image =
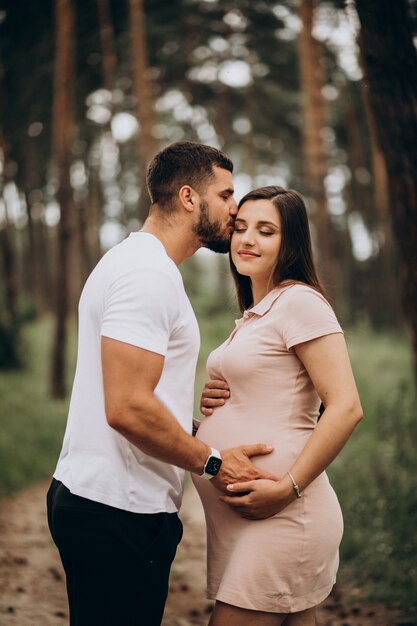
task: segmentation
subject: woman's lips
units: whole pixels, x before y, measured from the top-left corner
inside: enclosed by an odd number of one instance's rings
[[[238,252],[238,255],[242,258],[256,258],[260,256],[260,255],[250,251],[244,250],[242,250]]]

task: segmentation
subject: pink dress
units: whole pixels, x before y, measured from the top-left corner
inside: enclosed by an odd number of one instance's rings
[[[212,352],[208,360],[208,377],[227,380],[232,395],[224,406],[216,409],[211,417],[204,419],[196,436],[218,450],[244,444],[265,443],[275,446],[272,454],[253,459],[257,465],[282,477],[289,469],[315,429],[320,401],[307,372],[294,351],[294,345],[325,335],[342,332],[332,309],[325,299],[310,287],[298,284],[272,290],[261,302],[245,313],[226,342]],[[263,520],[245,520],[218,499],[219,493],[210,482],[193,475],[193,480],[203,503],[207,526],[208,597],[236,606],[254,610],[282,613],[301,611],[316,605],[327,597],[334,583],[339,562],[338,549],[343,531],[343,519],[338,501],[326,474],[322,474],[305,489],[301,496],[278,514]]]

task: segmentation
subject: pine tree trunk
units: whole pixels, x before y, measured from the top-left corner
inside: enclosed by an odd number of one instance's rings
[[[391,236],[390,224],[386,221],[388,208],[388,192],[384,159],[380,150],[376,151],[375,136],[370,126],[369,121],[373,180],[373,186],[361,184],[357,181],[356,173],[362,169],[369,168],[365,155],[357,113],[352,99],[347,92],[343,100],[346,125],[347,148],[352,176],[350,184],[350,198],[348,202],[348,214],[361,213],[364,220],[365,225],[372,234],[378,235],[379,249],[377,254],[362,264],[361,270],[366,281],[364,299],[367,313],[374,328],[400,327],[402,318],[401,314],[399,285],[395,279],[397,275],[394,255],[389,243]],[[355,303],[356,288],[350,298],[352,306],[363,305],[363,302]],[[382,161],[376,159],[376,154],[382,157]],[[351,285],[355,283],[354,276]]]
[[[111,17],[109,4],[109,0],[97,0],[97,5],[99,21],[99,30],[102,54],[103,84],[104,88],[109,91],[112,92],[114,88],[115,76],[117,61],[114,42],[114,34]]]
[[[304,99],[303,113],[304,123],[304,170],[306,175],[309,194],[316,208],[315,215],[316,240],[320,271],[330,295],[335,299],[337,282],[336,277],[334,254],[332,247],[332,227],[327,202],[324,183],[327,172],[327,151],[322,136],[322,131],[326,123],[326,115],[325,104],[322,94],[324,83],[323,71],[321,63],[322,55],[320,43],[312,36],[314,10],[317,0],[301,0],[300,15],[303,25],[299,40],[301,89]]]
[[[346,199],[345,226],[345,253],[343,262],[344,288],[344,294],[346,294],[346,319],[349,324],[355,324],[358,319],[358,314],[362,313],[363,306],[362,295],[358,289],[358,272],[357,263],[353,253],[353,244],[350,233],[349,224],[350,216],[356,212],[362,212],[367,211],[370,195],[366,189],[358,189],[355,174],[358,168],[365,166],[363,152],[353,99],[347,88],[342,95],[344,117],[346,129],[346,145],[350,169],[352,174]]]
[[[414,45],[407,0],[355,0],[361,26],[361,46],[366,77],[368,83],[370,104],[374,115],[380,144],[387,166],[392,226],[397,245],[405,315],[410,329],[415,368],[417,378],[417,184],[415,171],[417,160],[417,55]]]
[[[45,297],[45,292],[48,287],[47,278],[42,270],[42,259],[46,258],[47,265],[50,265],[49,249],[47,242],[43,240],[43,232],[42,215],[43,207],[41,190],[46,182],[42,174],[41,162],[32,137],[26,143],[23,166],[23,186],[25,190],[27,218],[27,239],[23,259],[23,275],[25,291],[29,294],[38,312],[42,312],[48,309],[48,303]]]
[[[30,200],[30,194],[26,194],[27,224],[27,245],[26,252],[24,256],[24,267],[23,274],[25,278],[25,289],[30,296],[33,303],[37,311],[41,311],[44,309],[41,294],[41,276],[40,271],[39,258],[36,247],[36,237],[35,233],[36,225],[34,218],[34,214],[37,210],[32,207]]]
[[[376,327],[393,326],[400,329],[404,324],[404,318],[401,305],[401,287],[398,281],[399,266],[392,232],[390,216],[390,206],[388,180],[386,164],[384,155],[379,144],[379,139],[374,116],[369,97],[369,92],[363,79],[361,83],[362,93],[370,136],[371,153],[373,180],[373,200],[378,220],[378,228],[381,234],[379,254],[374,263],[376,274],[370,277],[371,292],[370,297],[371,310],[373,314],[371,318]]]
[[[86,211],[86,240],[89,253],[89,260],[90,266],[90,272],[100,259],[102,254],[100,238],[100,232],[103,200],[101,194],[99,174],[94,165],[90,170],[88,184],[88,193]]]
[[[152,128],[154,119],[152,86],[149,77],[148,57],[145,30],[145,18],[143,0],[130,0],[131,39],[132,45],[133,78],[136,101],[136,112],[140,127],[138,138],[138,152],[140,183],[141,192],[139,202],[139,219],[143,222],[148,214],[150,201],[146,186],[146,170],[148,164],[154,156],[155,148],[155,141],[152,135]]]
[[[1,260],[3,268],[4,278],[4,292],[5,311],[4,313],[5,325],[14,335],[18,328],[17,304],[18,296],[18,282],[17,261],[15,235],[15,229],[8,217],[6,205],[5,206],[5,213],[4,220],[0,225],[0,238]]]
[[[71,147],[73,135],[73,101],[74,65],[73,50],[75,17],[73,0],[55,0],[56,30],[56,50],[54,84],[53,123],[53,152],[58,182],[57,200],[60,207],[60,221],[58,229],[58,249],[56,291],[56,323],[52,365],[52,393],[54,397],[65,397],[65,367],[67,328],[67,319],[69,307],[69,255],[74,239],[74,206],[70,181]]]
[[[85,260],[89,273],[101,257],[100,229],[102,220],[102,202],[99,171],[100,166],[96,159],[91,159],[88,180],[88,192],[87,203],[84,209],[83,218],[85,223],[84,238],[82,242]],[[97,7],[99,22],[99,28],[102,56],[102,75],[104,88],[112,94],[115,87],[117,60],[114,32],[109,0],[97,0]],[[108,123],[102,129],[111,133],[111,117]],[[114,110],[113,101],[110,105],[111,116]],[[93,144],[92,150],[96,149]]]
[[[4,216],[2,221],[0,217],[0,266],[3,270],[3,282],[4,311],[0,311],[0,340],[2,344],[0,348],[0,367],[14,367],[19,365],[18,345],[20,326],[17,308],[18,308],[19,282],[15,232],[15,226],[9,219],[6,202],[4,200]],[[3,154],[3,170],[0,174],[0,196],[2,196],[4,184],[8,182],[9,158],[9,143],[5,137],[3,127],[0,125],[0,148]],[[4,96],[2,84],[0,96]],[[0,76],[2,76],[2,69],[0,65]]]

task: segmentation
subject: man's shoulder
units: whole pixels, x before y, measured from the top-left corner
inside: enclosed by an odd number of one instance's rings
[[[96,267],[104,270],[109,278],[134,273],[140,274],[141,272],[153,275],[157,274],[164,275],[171,278],[175,282],[182,278],[176,265],[168,256],[161,246],[155,246],[153,242],[148,240],[146,237],[133,240],[129,237],[109,250],[102,258]]]

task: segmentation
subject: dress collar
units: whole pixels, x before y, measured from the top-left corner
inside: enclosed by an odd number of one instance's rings
[[[275,287],[269,292],[264,297],[257,305],[251,308],[244,312],[244,317],[248,317],[252,314],[257,314],[255,315],[261,316],[265,315],[271,308],[277,299],[288,289],[294,286],[294,283],[288,285]]]

